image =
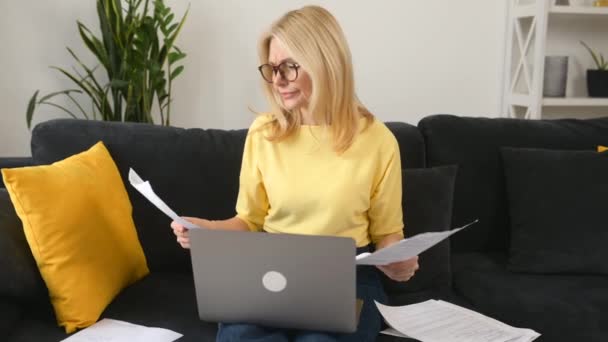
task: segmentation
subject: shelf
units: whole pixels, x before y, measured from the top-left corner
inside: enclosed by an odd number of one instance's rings
[[[566,98],[543,98],[543,106],[566,107],[599,107],[608,106],[608,98],[600,98],[578,97],[568,97]]]
[[[557,98],[545,97],[542,101],[542,106],[553,107],[608,107],[608,98],[573,97]],[[533,100],[532,96],[525,94],[513,93],[510,97],[510,104],[512,105],[528,107],[533,104],[532,100]]]
[[[508,0],[510,5],[507,42],[504,75],[503,112],[510,115],[525,113],[525,119],[541,119],[544,110],[548,109],[552,112],[560,112],[559,108],[591,111],[608,109],[608,98],[574,97],[563,97],[559,98],[543,97],[543,78],[544,58],[547,54],[547,38],[553,26],[558,25],[566,29],[571,19],[577,22],[587,22],[588,26],[594,27],[608,21],[608,7],[565,5],[557,5],[563,1],[553,0]],[[556,30],[565,37],[560,41],[570,43],[567,35],[568,31]],[[552,18],[567,19],[563,21],[559,20],[552,20]],[[573,93],[584,94],[581,90]]]
[[[608,7],[579,6],[571,6],[557,5],[553,5],[550,9],[550,13],[561,14],[566,14],[587,15],[608,15]]]
[[[598,16],[604,15],[608,16],[608,7],[582,6],[553,5],[552,5],[549,10],[549,14],[564,15],[589,15]],[[533,4],[529,4],[525,5],[517,6],[514,9],[514,17],[519,18],[523,18],[532,17],[538,14],[537,5]]]

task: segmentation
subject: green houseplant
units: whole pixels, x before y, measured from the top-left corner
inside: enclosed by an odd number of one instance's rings
[[[597,68],[587,70],[587,83],[588,93],[590,97],[608,97],[608,62],[601,53],[598,53],[588,46],[585,42],[582,41],[580,42],[590,54],[594,61]]]
[[[29,129],[36,108],[40,105],[48,105],[60,109],[75,118],[98,119],[106,121],[123,121],[153,123],[152,111],[155,101],[160,113],[161,124],[170,125],[172,95],[171,91],[172,83],[184,70],[184,65],[176,65],[187,55],[175,45],[175,41],[186,19],[188,10],[178,22],[170,8],[165,5],[163,0],[96,0],[96,6],[101,34],[99,38],[82,23],[77,20],[77,25],[80,36],[87,48],[96,58],[97,66],[91,67],[84,64],[71,48],[66,48],[78,66],[71,72],[59,67],[51,67],[74,82],[75,88],[50,93],[39,97],[39,91],[35,92],[29,102],[26,113],[26,120]],[[74,109],[49,101],[56,96],[64,96],[73,104]],[[91,103],[89,112],[87,106],[78,101],[78,97],[88,98]]]

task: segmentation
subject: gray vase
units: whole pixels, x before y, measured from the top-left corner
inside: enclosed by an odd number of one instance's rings
[[[568,71],[568,56],[546,56],[545,60],[543,86],[543,97],[565,97]]]

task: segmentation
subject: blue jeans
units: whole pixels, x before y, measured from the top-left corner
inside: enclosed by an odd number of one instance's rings
[[[375,305],[374,300],[386,304],[386,296],[377,269],[372,266],[357,266],[357,298],[362,299],[363,303],[357,331],[353,333],[346,334],[300,330],[281,329],[248,324],[220,323],[216,341],[221,342],[286,342],[290,341],[301,342],[325,341],[358,342],[375,341],[382,326],[382,318]],[[362,249],[358,249],[358,255]]]

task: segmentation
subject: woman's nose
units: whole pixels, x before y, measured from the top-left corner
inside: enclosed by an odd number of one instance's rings
[[[283,86],[287,84],[288,83],[285,79],[281,74],[280,72],[277,72],[273,74],[273,84],[276,86]]]

